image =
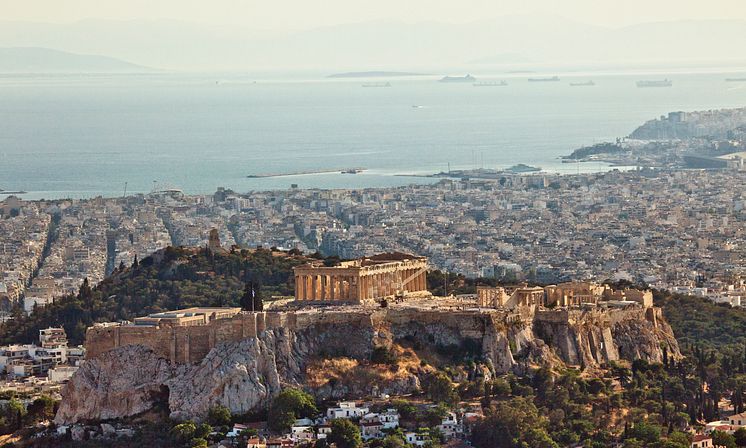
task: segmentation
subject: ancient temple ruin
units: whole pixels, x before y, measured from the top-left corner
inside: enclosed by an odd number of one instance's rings
[[[427,291],[426,275],[428,267],[427,258],[399,253],[388,253],[340,263],[332,266],[325,265],[323,261],[313,262],[294,268],[295,282],[295,299],[299,301],[362,303],[388,297],[401,297]]]

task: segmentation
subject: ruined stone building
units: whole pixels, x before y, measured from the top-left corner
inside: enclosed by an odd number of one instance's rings
[[[546,307],[575,307],[587,305],[625,306],[638,304],[645,308],[653,307],[653,296],[651,291],[626,288],[622,290],[615,290],[608,285],[604,285],[592,282],[567,282],[556,285],[551,285],[544,287],[530,287],[526,285],[513,288],[477,286],[477,305],[486,308],[502,308],[513,309],[521,307],[541,306]]]
[[[295,282],[295,300],[302,301],[363,303],[391,296],[402,297],[410,294],[427,292],[426,276],[428,265],[426,258],[400,253],[387,253],[355,260],[342,262],[334,266],[326,266],[323,261],[313,262],[294,268]]]

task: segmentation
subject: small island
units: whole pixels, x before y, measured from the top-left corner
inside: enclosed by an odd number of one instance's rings
[[[573,151],[570,155],[562,157],[563,161],[568,162],[581,162],[595,160],[600,156],[607,158],[611,156],[615,157],[628,151],[623,148],[619,141],[615,143],[609,142],[605,142],[579,148]]]

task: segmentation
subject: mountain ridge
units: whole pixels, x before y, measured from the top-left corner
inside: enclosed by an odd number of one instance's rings
[[[539,64],[563,64],[593,61],[598,63],[655,60],[663,63],[680,60],[731,60],[734,54],[739,54],[739,43],[746,40],[746,20],[688,20],[646,23],[615,28],[588,25],[558,16],[523,15],[485,19],[468,23],[372,21],[281,32],[203,25],[162,20],[112,21],[91,19],[61,24],[10,21],[0,22],[0,43],[7,47],[30,46],[52,48],[83,54],[102,54],[148,66],[176,69],[240,70],[273,68],[320,69],[332,73],[355,67],[357,71],[384,70],[399,66],[414,71],[432,71],[436,68],[468,65],[470,61],[489,59],[501,54],[512,53]],[[524,66],[527,62],[498,60],[497,65]],[[667,44],[670,36],[677,36],[677,46]]]
[[[75,53],[48,48],[47,47],[0,47],[0,72],[11,73],[36,73],[40,72],[73,73],[79,72],[94,73],[148,72],[154,69],[115,58],[101,55]]]

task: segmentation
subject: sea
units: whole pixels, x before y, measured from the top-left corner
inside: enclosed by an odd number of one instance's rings
[[[644,122],[672,111],[746,107],[746,82],[725,82],[726,78],[746,75],[713,69],[696,72],[681,71],[644,73],[584,72],[558,73],[472,73],[480,82],[505,80],[506,86],[475,86],[470,83],[438,83],[440,75],[383,79],[332,79],[321,76],[253,76],[249,74],[207,74],[161,73],[114,75],[0,75],[0,190],[28,192],[20,196],[27,199],[110,197],[173,188],[192,194],[208,194],[223,186],[240,192],[291,188],[370,188],[434,182],[430,174],[456,169],[503,168],[522,163],[550,172],[571,173],[615,169],[598,163],[566,164],[559,158],[579,147],[626,136]],[[673,88],[638,88],[635,81],[672,79]],[[527,78],[559,75],[559,82],[529,82]],[[363,87],[367,84],[387,81],[391,87]],[[593,80],[594,86],[574,87],[569,84]],[[340,171],[352,168],[365,169],[357,174],[344,174]]]

